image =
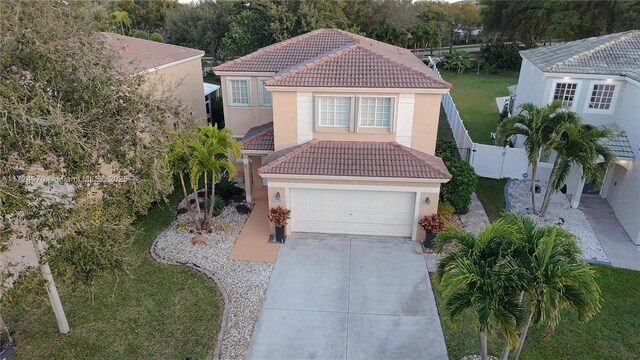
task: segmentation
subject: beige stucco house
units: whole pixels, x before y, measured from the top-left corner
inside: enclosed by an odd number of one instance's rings
[[[106,45],[119,55],[118,64],[125,73],[137,74],[142,73],[146,75],[150,85],[158,92],[171,91],[180,99],[187,115],[198,120],[202,119],[202,123],[206,125],[207,112],[205,108],[205,95],[207,91],[203,83],[201,59],[205,51],[116,34],[104,32],[100,34]]]
[[[441,96],[452,87],[407,50],[336,29],[320,29],[261,49],[253,53],[214,68],[214,72],[221,77],[226,126],[242,139],[243,149],[242,158],[247,200],[258,193],[266,195],[269,207],[280,205],[292,210],[287,232],[311,232],[390,236],[420,240],[425,236],[417,224],[419,217],[437,212],[440,185],[451,178],[442,160],[434,155]]]

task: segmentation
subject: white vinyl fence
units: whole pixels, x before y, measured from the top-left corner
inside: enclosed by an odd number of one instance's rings
[[[442,106],[451,129],[461,158],[467,160],[473,167],[476,172],[479,176],[497,179],[506,177],[517,179],[526,179],[528,176],[528,160],[524,148],[516,148],[504,147],[474,143],[470,137],[466,129],[454,102],[450,94],[447,93],[442,96]],[[440,76],[440,73],[435,64],[429,57],[429,62],[432,69]]]

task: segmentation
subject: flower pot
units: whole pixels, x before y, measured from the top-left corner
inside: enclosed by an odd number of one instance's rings
[[[276,226],[275,229],[275,235],[276,241],[278,241],[283,244],[285,243],[285,237],[286,239],[285,231],[285,227],[283,226]]]
[[[433,249],[433,239],[434,239],[436,235],[429,231],[426,231],[425,234],[425,240],[423,241],[423,245],[424,247],[429,249]]]

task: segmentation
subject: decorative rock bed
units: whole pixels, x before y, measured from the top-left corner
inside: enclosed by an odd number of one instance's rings
[[[232,203],[225,207],[221,214],[213,219],[213,233],[202,231],[205,240],[204,244],[192,245],[192,239],[196,234],[189,231],[194,228],[187,214],[179,214],[171,225],[158,236],[152,247],[152,253],[162,261],[191,265],[202,270],[206,274],[214,278],[225,298],[221,334],[216,345],[217,356],[221,358],[243,358],[249,345],[265,294],[272,270],[272,263],[231,260],[228,257],[248,215],[237,213],[236,207],[237,203]],[[184,229],[187,223],[189,229]],[[184,206],[184,201],[179,206]]]
[[[508,186],[508,201],[510,204],[510,211],[518,212],[528,214],[533,216],[537,223],[541,225],[560,225],[574,234],[578,237],[579,245],[583,251],[583,258],[588,261],[603,262],[609,261],[591,225],[582,210],[571,208],[570,203],[566,195],[559,192],[554,194],[547,213],[544,218],[532,215],[530,186],[530,181],[518,180],[510,180]],[[545,189],[545,184],[539,183],[542,189],[540,193],[536,195],[536,205],[538,208],[542,205]]]

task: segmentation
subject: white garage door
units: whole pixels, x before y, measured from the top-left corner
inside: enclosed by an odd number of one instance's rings
[[[388,236],[411,237],[414,226],[415,193],[405,192],[363,191],[300,189],[291,189],[290,194],[292,214],[292,230],[299,232],[308,232],[354,234]]]

